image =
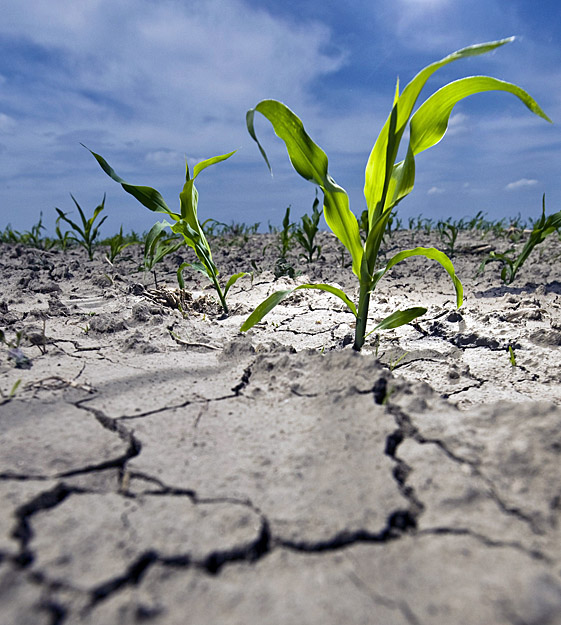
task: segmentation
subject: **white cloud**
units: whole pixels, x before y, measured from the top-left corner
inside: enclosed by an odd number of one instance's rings
[[[445,190],[441,187],[433,186],[427,191],[427,195],[437,195],[445,193]]]
[[[468,129],[467,123],[469,116],[462,113],[457,113],[450,116],[447,132],[448,136],[453,136],[462,133]]]
[[[510,191],[519,189],[525,187],[537,185],[538,181],[533,179],[522,178],[518,180],[510,183],[505,186],[505,190]]]
[[[175,166],[179,163],[180,165],[184,159],[184,155],[183,155],[177,151],[169,150],[159,150],[148,152],[145,157],[145,160],[149,163],[159,166],[167,167],[171,165]]]
[[[310,84],[323,75],[338,70],[346,62],[344,53],[324,53],[331,42],[331,31],[318,22],[294,23],[274,18],[266,12],[252,9],[240,0],[208,0],[197,5],[169,0],[154,2],[146,0],[84,0],[79,3],[68,0],[31,0],[25,4],[15,0],[6,0],[3,8],[11,19],[0,22],[0,33],[39,46],[44,57],[57,57],[47,72],[42,64],[24,63],[22,68],[28,81],[25,92],[11,85],[11,103],[15,111],[22,99],[27,113],[47,116],[64,132],[88,118],[92,127],[103,125],[111,137],[120,143],[131,139],[142,145],[165,145],[173,149],[206,152],[213,142],[228,149],[244,135],[243,118],[246,110],[265,97],[280,98],[299,111],[311,102]]]

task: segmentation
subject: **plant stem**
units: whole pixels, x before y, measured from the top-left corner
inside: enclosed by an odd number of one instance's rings
[[[225,297],[216,276],[212,274],[211,279],[220,300],[221,305],[223,309],[224,315],[228,316],[229,312]]]
[[[355,339],[353,347],[354,351],[360,351],[364,343],[365,339],[367,322],[371,291],[371,286],[370,282],[365,282],[361,281],[360,285],[359,300],[357,315],[355,334]]]

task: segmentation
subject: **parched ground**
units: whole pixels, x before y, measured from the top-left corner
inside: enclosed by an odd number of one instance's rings
[[[415,324],[369,336],[362,354],[351,350],[354,318],[339,299],[320,291],[297,291],[244,336],[238,329],[255,306],[273,291],[305,282],[330,282],[355,295],[357,283],[334,237],[322,233],[322,258],[308,265],[292,251],[288,261],[300,275],[276,278],[272,272],[276,256],[271,235],[215,241],[215,259],[224,276],[243,270],[254,271],[231,288],[231,315],[224,319],[202,276],[185,271],[187,293],[176,292],[175,271],[184,256],[169,256],[154,276],[137,272],[141,250],[128,248],[112,266],[99,249],[92,263],[80,249],[49,252],[5,244],[1,246],[0,327],[11,346],[0,346],[0,616],[1,625],[244,624],[561,625],[561,300],[560,243],[554,235],[536,248],[510,287],[501,283],[498,265],[490,264],[483,276],[473,277],[487,250],[508,248],[506,241],[462,232],[453,261],[465,288],[465,304],[457,311],[452,283],[440,265],[425,259],[409,259],[384,276],[371,300],[371,326],[398,308],[425,306],[429,312]],[[439,245],[435,235],[399,231],[388,243],[387,254],[418,245]]]

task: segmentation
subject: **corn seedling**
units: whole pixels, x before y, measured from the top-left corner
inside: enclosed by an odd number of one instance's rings
[[[293,245],[293,240],[296,236],[296,225],[290,222],[290,206],[287,206],[283,220],[281,229],[269,227],[270,232],[276,235],[275,243],[267,244],[263,250],[264,254],[269,247],[273,246],[277,249],[278,255],[273,269],[275,277],[277,279],[283,276],[287,276],[293,278],[298,274],[287,258],[287,254]]]
[[[66,231],[63,233],[60,226],[61,219],[60,215],[56,218],[55,228],[55,232],[57,236],[56,241],[57,246],[63,251],[67,251],[66,250],[69,246],[72,239],[70,231]]]
[[[133,244],[133,241],[126,239],[123,234],[123,228],[121,224],[119,232],[112,237],[108,239],[109,248],[109,252],[106,257],[112,265],[113,264],[117,256],[121,254],[127,247]]]
[[[510,344],[508,347],[508,348],[509,357],[512,368],[517,366],[516,358],[514,350]]]
[[[453,223],[441,221],[437,222],[437,228],[442,242],[446,244],[448,255],[453,257],[455,249],[455,245],[459,230],[458,226]]]
[[[41,234],[42,230],[46,230],[42,222],[42,211],[38,222],[32,226],[30,230],[23,232],[20,236],[20,242],[28,246],[38,249],[50,250],[55,245],[55,241],[48,238],[43,238]]]
[[[13,229],[9,223],[4,230],[0,235],[0,241],[4,243],[17,243],[21,242],[21,233]]]
[[[528,240],[519,255],[515,256],[513,247],[502,253],[492,251],[482,262],[476,275],[480,275],[484,272],[486,265],[490,262],[498,262],[502,265],[501,272],[501,278],[504,284],[511,284],[514,280],[518,271],[535,247],[544,241],[546,237],[555,232],[561,227],[561,211],[551,214],[546,219],[545,212],[545,194],[543,194],[542,201],[542,214],[540,218],[535,220],[533,229]]]
[[[288,206],[285,213],[282,223],[282,229],[280,229],[278,233],[277,248],[281,259],[285,259],[288,252],[291,248],[293,244],[292,242],[295,234],[295,224],[291,223],[290,218],[290,206]]]
[[[368,231],[365,243],[361,239],[357,219],[350,209],[348,194],[329,174],[327,156],[305,131],[302,121],[284,104],[275,100],[263,100],[247,112],[246,121],[249,133],[256,142],[267,165],[271,170],[268,158],[255,133],[254,122],[255,113],[259,112],[271,123],[275,132],[284,142],[294,169],[303,177],[320,187],[324,195],[324,214],[327,224],[351,254],[353,272],[359,280],[358,306],[342,290],[327,284],[304,284],[292,289],[274,293],[258,306],[241,327],[241,331],[246,331],[256,324],[276,305],[296,289],[318,289],[331,293],[343,300],[356,319],[354,350],[361,350],[365,340],[370,298],[378,282],[388,270],[401,261],[412,256],[421,256],[438,261],[451,277],[455,289],[457,307],[463,302],[463,289],[450,260],[444,253],[434,248],[416,248],[402,251],[393,256],[381,270],[375,268],[382,239],[393,210],[413,189],[415,176],[415,156],[438,143],[444,136],[453,107],[464,98],[477,93],[493,90],[509,92],[516,96],[534,113],[550,121],[538,105],[526,92],[516,85],[485,76],[471,76],[449,83],[434,93],[413,113],[413,109],[421,91],[429,78],[440,68],[456,60],[489,52],[513,39],[509,39],[471,46],[460,50],[424,68],[400,93],[398,80],[391,112],[376,141],[366,166],[364,191],[368,213]],[[410,322],[426,312],[425,308],[417,307],[402,311],[398,310],[381,321],[374,330],[394,328]],[[399,145],[408,125],[409,139],[405,159],[396,163]]]
[[[105,194],[101,203],[95,209],[92,217],[87,219],[82,209],[72,194],[70,194],[79,212],[82,223],[82,227],[67,217],[65,213],[58,208],[55,209],[58,214],[60,219],[68,223],[76,234],[71,234],[70,238],[86,249],[90,260],[93,260],[93,249],[94,243],[99,234],[99,229],[107,217],[105,216],[94,226],[96,220],[100,213],[104,210],[105,204]]]
[[[285,257],[280,256],[275,262],[273,272],[276,279],[281,277],[286,276],[293,279],[302,272],[296,270],[289,260]]]
[[[180,200],[180,213],[175,213],[168,207],[160,193],[151,187],[129,184],[116,174],[103,157],[87,148],[94,157],[105,173],[122,186],[123,189],[134,197],[147,208],[152,211],[166,214],[173,222],[164,221],[154,224],[147,238],[147,244],[158,237],[161,232],[168,228],[175,234],[182,236],[185,244],[193,249],[200,262],[182,265],[180,269],[190,266],[194,269],[203,273],[210,280],[218,295],[224,314],[228,315],[228,307],[226,301],[226,296],[230,288],[243,273],[231,276],[223,289],[218,280],[219,271],[212,258],[211,250],[197,215],[198,195],[194,182],[198,175],[209,166],[224,161],[233,155],[235,151],[205,160],[194,166],[192,178],[187,161],[185,183],[179,196]],[[178,271],[178,281],[180,275]]]
[[[482,229],[485,220],[483,211],[478,211],[477,214],[466,223],[466,229],[471,230],[477,230]]]
[[[392,373],[395,369],[403,359],[407,356],[409,352],[406,351],[397,358],[394,360],[390,360],[389,367],[389,368]]]
[[[315,238],[319,230],[319,222],[322,214],[319,208],[319,201],[316,191],[316,195],[313,204],[311,217],[306,214],[302,217],[302,225],[295,230],[294,235],[296,239],[304,250],[300,255],[309,263],[313,261],[314,257],[319,258],[321,251],[321,246],[315,242]]]

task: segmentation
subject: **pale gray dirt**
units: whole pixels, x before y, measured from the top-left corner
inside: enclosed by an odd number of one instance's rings
[[[369,337],[361,355],[351,351],[354,319],[340,300],[320,291],[300,291],[288,298],[245,336],[238,329],[251,310],[271,292],[308,281],[336,283],[354,297],[356,282],[333,237],[323,234],[323,258],[307,266],[293,250],[289,260],[301,275],[274,279],[274,246],[269,235],[214,241],[215,258],[225,277],[242,269],[255,271],[231,288],[231,315],[224,319],[201,275],[185,273],[187,292],[178,311],[174,269],[190,255],[169,257],[153,277],[136,272],[140,251],[131,247],[112,267],[99,249],[91,263],[82,251],[49,252],[8,245],[0,247],[1,276],[0,325],[12,347],[0,346],[0,625],[199,625],[353,624],[416,625],[561,625],[561,304],[560,243],[552,237],[534,251],[511,286],[502,285],[496,264],[474,279],[485,246],[503,251],[509,242],[463,232],[453,261],[465,288],[465,304],[456,311],[452,283],[440,266],[423,259],[406,260],[382,279],[372,299],[371,325],[398,308],[423,305],[429,310],[417,323]],[[388,255],[415,245],[439,245],[434,235],[401,231],[389,242]],[[513,348],[517,366],[510,364],[508,345]]]

